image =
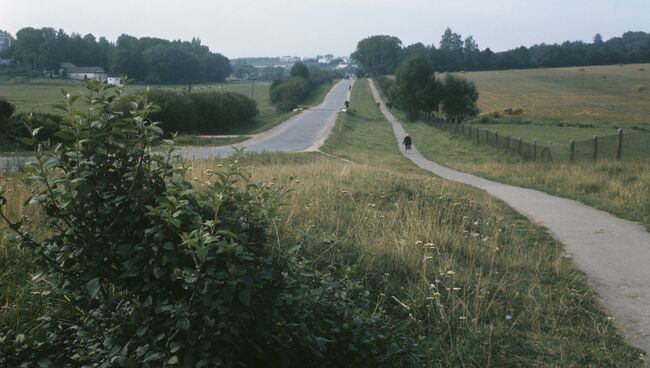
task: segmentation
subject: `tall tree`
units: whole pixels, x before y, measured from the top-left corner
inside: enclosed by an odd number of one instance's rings
[[[451,74],[447,74],[444,80],[443,97],[441,105],[443,113],[453,122],[457,123],[461,123],[467,119],[476,116],[478,113],[477,101],[479,97],[479,94],[474,83],[463,78],[458,77]]]
[[[356,50],[352,55],[353,58],[361,63],[365,70],[374,75],[390,74],[394,72],[399,64],[401,51],[401,47],[402,43],[400,39],[396,37],[384,35],[378,35],[369,37],[360,41],[357,46]]]
[[[463,47],[462,35],[452,32],[451,28],[447,28],[443,34],[440,43],[440,49],[444,51],[462,51]]]
[[[426,57],[420,56],[406,61],[399,66],[396,76],[396,90],[394,95],[397,99],[397,103],[406,110],[409,120],[416,120],[420,111],[437,111],[440,100],[440,96],[439,85],[435,78],[433,67]]]
[[[290,76],[293,77],[301,77],[307,79],[309,79],[309,70],[305,64],[301,62],[296,62],[292,67],[290,72]]]
[[[16,48],[15,50],[17,59],[22,63],[31,67],[32,71],[36,71],[40,65],[38,64],[39,62],[40,50],[43,43],[43,38],[41,30],[30,27],[24,27],[16,33]]]

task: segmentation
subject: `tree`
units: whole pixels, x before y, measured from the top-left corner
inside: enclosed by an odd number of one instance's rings
[[[182,83],[201,79],[205,73],[205,66],[198,56],[186,51],[177,44],[167,45],[160,44],[146,50],[143,55],[148,71],[148,80],[159,82],[163,82]]]
[[[301,77],[307,79],[309,79],[309,70],[304,63],[300,62],[296,62],[292,67],[290,74],[291,77]]]
[[[374,75],[390,74],[394,72],[399,64],[401,52],[401,47],[402,43],[400,39],[396,37],[384,35],[377,35],[359,41],[356,50],[352,55],[352,58],[360,62],[365,70]]]
[[[440,49],[444,51],[462,51],[463,47],[462,35],[452,32],[451,28],[447,28],[443,34],[440,43]]]
[[[593,40],[593,44],[599,46],[603,44],[602,34],[598,33],[594,36]]]
[[[56,30],[52,28],[42,28],[42,43],[39,49],[39,52],[41,56],[41,61],[42,67],[49,72],[49,76],[53,77],[54,73],[57,72],[60,67],[61,59],[61,53],[59,49],[59,43],[57,39],[58,35]]]
[[[457,123],[461,123],[467,119],[478,115],[478,109],[476,104],[479,94],[474,83],[463,78],[457,77],[451,74],[447,74],[444,81],[444,96],[441,104],[443,113],[453,122]]]
[[[24,65],[29,65],[34,72],[39,68],[39,59],[40,51],[43,41],[42,31],[31,27],[27,27],[19,30],[16,34],[16,58]]]
[[[426,57],[415,57],[401,64],[397,71],[396,80],[396,93],[397,103],[406,110],[409,120],[416,120],[420,111],[437,111],[439,102],[439,95],[440,89],[434,75],[433,67]]]

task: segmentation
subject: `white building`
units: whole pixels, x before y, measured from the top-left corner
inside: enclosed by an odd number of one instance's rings
[[[2,51],[10,47],[11,45],[11,41],[12,41],[11,37],[8,33],[1,31],[0,32],[0,51]]]
[[[86,66],[78,67],[73,64],[69,63],[62,63],[60,70],[60,75],[71,79],[80,80],[96,79],[106,81],[108,77],[108,73],[101,67],[97,66],[84,67]]]

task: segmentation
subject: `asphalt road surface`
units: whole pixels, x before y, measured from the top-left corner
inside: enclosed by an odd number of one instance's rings
[[[230,155],[233,151],[233,147],[245,148],[245,152],[286,152],[315,151],[322,144],[334,125],[338,113],[344,106],[345,101],[349,99],[349,88],[354,81],[348,80],[340,80],[329,92],[321,104],[316,107],[306,110],[295,116],[278,126],[266,132],[260,134],[246,141],[226,147],[199,147],[178,150],[184,158],[200,158]]]
[[[215,147],[203,147],[181,148],[176,152],[187,159],[197,158],[204,158],[231,155],[234,151],[233,147],[244,148],[246,152],[289,152],[312,151],[317,150],[329,134],[335,122],[338,113],[344,106],[345,101],[349,99],[349,90],[354,80],[341,80],[334,85],[320,105],[306,110],[268,131],[254,136],[248,140],[231,146]],[[20,167],[27,162],[33,161],[35,157],[0,157],[0,169]]]

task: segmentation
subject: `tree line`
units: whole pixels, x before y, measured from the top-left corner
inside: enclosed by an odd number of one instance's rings
[[[615,37],[605,41],[600,34],[596,34],[591,43],[580,41],[567,41],[561,44],[537,44],[530,47],[522,46],[502,52],[494,52],[488,48],[481,50],[472,35],[465,38],[447,27],[438,45],[418,43],[404,46],[399,38],[386,35],[373,36],[360,41],[352,57],[361,63],[366,72],[374,75],[393,74],[402,61],[415,57],[426,57],[438,72],[518,69],[544,67],[561,67],[650,62],[650,33],[642,32],[626,32],[620,37]]]
[[[46,71],[51,75],[57,75],[62,62],[69,62],[79,66],[101,66],[109,73],[117,75],[127,75],[132,79],[156,83],[181,83],[207,81],[223,81],[232,71],[229,59],[218,53],[213,52],[197,38],[187,41],[178,40],[174,41],[150,37],[139,38],[124,34],[119,37],[115,43],[111,42],[104,37],[97,39],[91,33],[84,36],[74,33],[69,35],[62,29],[57,30],[49,27],[39,28],[25,27],[17,32],[15,41],[9,49],[5,51],[3,56],[13,58],[25,68],[38,73]]]

